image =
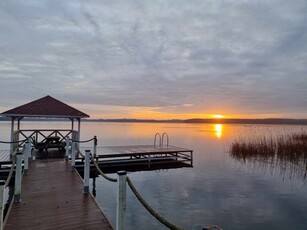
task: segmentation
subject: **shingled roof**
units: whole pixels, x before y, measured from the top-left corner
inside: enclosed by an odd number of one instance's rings
[[[85,118],[90,116],[60,101],[48,95],[44,97],[26,104],[20,106],[4,112],[0,114],[1,116],[14,117],[41,117],[64,118]]]

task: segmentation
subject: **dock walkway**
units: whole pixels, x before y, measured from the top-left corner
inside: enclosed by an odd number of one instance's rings
[[[47,229],[89,229],[112,230],[112,226],[99,208],[94,199],[90,194],[83,194],[83,185],[79,176],[75,170],[71,170],[70,164],[62,159],[47,159],[31,161],[29,165],[29,175],[23,176],[22,181],[21,202],[13,204],[4,229]]]

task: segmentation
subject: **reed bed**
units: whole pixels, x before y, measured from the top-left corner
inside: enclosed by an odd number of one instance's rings
[[[283,135],[279,135],[275,137],[271,137],[261,136],[250,139],[239,139],[233,142],[230,147],[230,155],[236,159],[244,162],[249,161],[264,161],[284,166],[286,163],[290,163],[302,170],[305,171],[307,170],[307,132],[298,133]]]

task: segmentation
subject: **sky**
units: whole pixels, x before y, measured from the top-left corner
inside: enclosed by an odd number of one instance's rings
[[[38,0],[0,0],[0,112],[49,95],[71,105],[95,118],[181,119],[194,118],[209,118],[216,113],[229,118],[307,118],[307,0],[252,1],[240,0],[233,1],[219,0],[160,0],[155,1],[133,0],[118,1]]]

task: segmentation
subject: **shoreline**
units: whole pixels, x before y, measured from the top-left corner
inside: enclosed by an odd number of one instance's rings
[[[165,120],[143,119],[82,119],[82,122],[93,122],[116,123],[160,123],[193,124],[235,124],[250,125],[254,124],[265,125],[307,125],[307,119],[294,119],[272,118],[267,119],[199,119],[175,120]],[[26,118],[22,121],[31,122],[46,122],[44,121],[58,122],[67,121],[66,119],[56,118],[57,119],[39,118]],[[0,122],[10,122],[11,120],[5,117],[0,117]]]

